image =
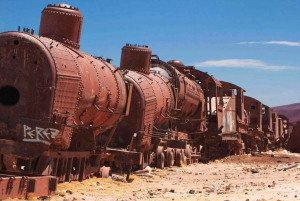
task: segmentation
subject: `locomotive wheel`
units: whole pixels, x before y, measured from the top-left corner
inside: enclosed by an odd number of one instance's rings
[[[100,174],[101,178],[107,178],[111,176],[112,174],[111,169],[112,168],[103,166],[100,170]]]
[[[164,157],[165,159],[164,154],[163,152],[164,148],[163,146],[158,146],[156,153],[157,153],[157,168],[159,168],[163,169],[164,167]]]
[[[187,166],[188,165],[192,163],[191,154],[191,150],[190,145],[187,145],[186,149],[185,150],[186,156],[187,160],[186,158],[187,162]]]
[[[38,174],[45,175],[51,175],[53,170],[54,164],[53,160],[48,156],[42,155],[38,160],[36,167],[36,171]]]
[[[167,167],[170,167],[174,165],[174,150],[171,148],[167,148],[167,165],[166,163]]]
[[[180,149],[176,149],[176,161],[175,159],[176,166],[181,167],[182,163],[182,153]]]

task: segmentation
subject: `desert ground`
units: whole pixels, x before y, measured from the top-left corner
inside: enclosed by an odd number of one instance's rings
[[[181,167],[164,168],[163,170],[152,168],[149,173],[135,174],[131,174],[129,182],[120,181],[120,176],[113,174],[111,178],[105,179],[93,177],[82,182],[63,183],[58,185],[58,189],[54,196],[47,199],[64,201],[83,200],[113,200],[118,201],[163,200],[167,201],[172,200],[205,200],[209,201],[214,200],[219,201],[260,201],[273,200],[278,201],[289,200],[300,200],[300,164],[298,167],[298,162],[300,162],[300,154],[289,153],[285,150],[279,151],[244,155],[240,156],[232,156],[206,163],[199,163]]]

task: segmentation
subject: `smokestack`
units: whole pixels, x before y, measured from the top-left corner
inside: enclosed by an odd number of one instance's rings
[[[127,69],[129,70],[138,71],[147,74],[151,73],[150,72],[150,67],[152,51],[147,47],[149,46],[140,46],[128,44],[122,48],[120,67],[121,70]]]
[[[79,45],[82,26],[83,18],[78,8],[73,7],[67,4],[55,4],[53,5],[49,4],[42,12],[41,22],[40,25],[39,36],[47,37],[62,43],[76,49],[79,49],[80,45]]]

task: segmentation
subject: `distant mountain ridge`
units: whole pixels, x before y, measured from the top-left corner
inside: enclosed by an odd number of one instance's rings
[[[295,103],[293,104],[292,104],[280,106],[273,107],[272,109],[279,114],[280,114],[284,115],[288,117],[290,122],[295,122],[300,121],[300,103]]]

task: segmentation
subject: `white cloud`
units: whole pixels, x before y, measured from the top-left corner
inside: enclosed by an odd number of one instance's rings
[[[255,44],[266,44],[281,45],[289,46],[300,47],[300,42],[296,42],[284,41],[274,41],[260,42],[256,42],[253,41],[249,42],[245,42],[235,43],[238,44],[245,45],[250,44],[248,45]]]
[[[245,68],[260,69],[265,70],[280,71],[290,69],[296,69],[295,67],[289,66],[283,66],[271,65],[263,62],[259,60],[249,59],[226,59],[224,60],[212,60],[203,62],[199,62],[192,64],[196,67],[218,67],[237,68]]]

